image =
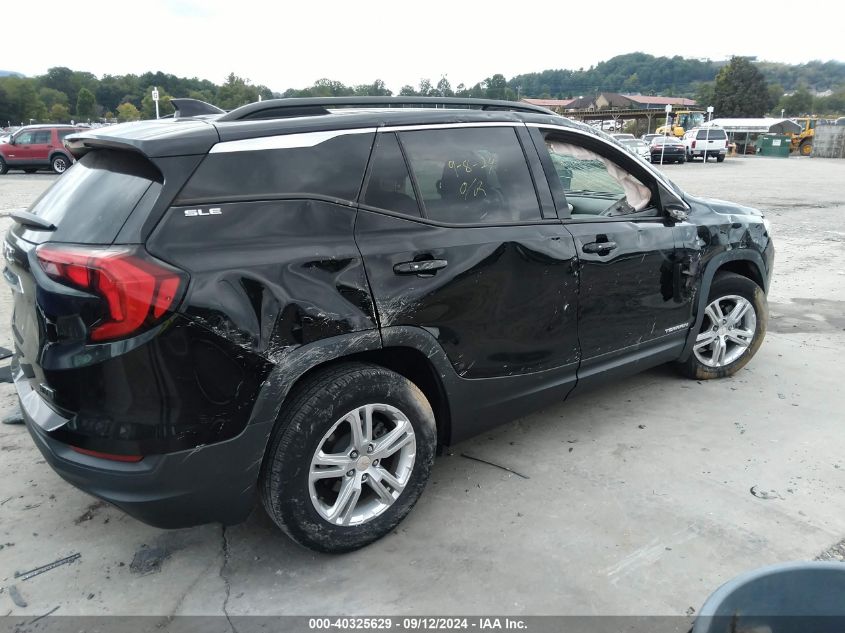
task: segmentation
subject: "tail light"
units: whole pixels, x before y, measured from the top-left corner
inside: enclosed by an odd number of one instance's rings
[[[121,338],[140,332],[159,322],[174,309],[186,286],[187,274],[151,257],[140,247],[98,248],[44,244],[36,248],[36,255],[41,267],[48,277],[60,283],[92,293],[102,299],[105,315],[90,328],[91,341],[105,341]]]
[[[693,140],[691,144],[691,149],[695,149],[696,145],[696,140]]]

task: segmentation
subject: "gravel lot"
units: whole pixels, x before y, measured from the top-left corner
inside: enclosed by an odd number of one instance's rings
[[[683,615],[698,607],[718,585],[742,571],[780,561],[840,556],[845,535],[845,454],[843,397],[839,372],[845,337],[845,160],[737,158],[725,162],[664,167],[669,176],[691,193],[737,201],[764,209],[772,221],[777,251],[769,334],[756,359],[734,378],[701,383],[681,378],[661,367],[517,421],[458,446],[437,461],[432,482],[415,510],[393,535],[360,552],[335,557],[315,554],[289,542],[260,510],[242,525],[222,529],[218,524],[171,532],[149,528],[67,485],[44,463],[23,426],[0,426],[0,613],[35,617],[58,607],[57,614],[466,614],[556,614]],[[11,174],[0,178],[0,214],[26,206],[54,180],[54,176]],[[23,582],[13,575],[76,553],[79,559]],[[0,345],[9,347],[10,302],[5,291],[0,299]],[[463,452],[513,468],[531,477],[524,479],[460,456]],[[0,416],[12,409],[15,401],[12,385],[0,383]],[[148,574],[139,569],[137,552],[152,558]],[[13,584],[28,606],[17,606],[8,593]],[[764,499],[751,494],[750,488],[768,493]],[[10,220],[2,216],[0,227],[4,234]]]

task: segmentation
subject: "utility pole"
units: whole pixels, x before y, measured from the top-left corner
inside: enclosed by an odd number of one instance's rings
[[[155,103],[156,115],[156,119],[160,119],[159,112],[159,92],[155,86],[152,91],[152,98]]]

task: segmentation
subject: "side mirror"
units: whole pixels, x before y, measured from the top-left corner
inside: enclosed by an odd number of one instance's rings
[[[7,142],[11,145],[15,145],[15,138],[14,136],[10,136]]]
[[[682,222],[688,220],[688,213],[686,209],[679,204],[671,203],[665,206],[665,210],[667,214],[672,219],[677,222]]]

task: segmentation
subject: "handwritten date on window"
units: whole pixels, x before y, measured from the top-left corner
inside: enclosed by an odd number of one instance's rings
[[[491,173],[496,165],[496,161],[495,157],[488,158],[482,156],[478,160],[474,161],[467,160],[459,161],[452,160],[448,161],[448,168],[453,170],[458,179],[463,179],[458,189],[460,196],[465,200],[488,196],[485,187],[484,176]]]

